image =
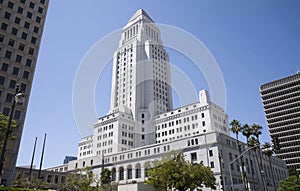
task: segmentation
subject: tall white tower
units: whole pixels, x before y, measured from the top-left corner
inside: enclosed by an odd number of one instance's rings
[[[153,21],[144,10],[139,9],[130,19],[122,31],[122,36],[119,45],[119,47],[114,54],[113,65],[111,100],[110,110],[113,112],[123,107],[128,108],[136,121],[149,121],[153,116],[167,111],[172,110],[172,95],[170,75],[170,67],[168,54],[164,48],[161,40],[160,31]]]
[[[130,113],[133,118],[136,136],[135,137],[135,146],[142,146],[154,142],[155,129],[152,123],[152,119],[156,115],[172,110],[172,97],[169,56],[163,46],[160,31],[153,21],[144,10],[140,9],[130,18],[127,24],[122,30],[122,35],[119,43],[119,47],[114,54],[113,66],[110,113],[118,111],[125,111]]]

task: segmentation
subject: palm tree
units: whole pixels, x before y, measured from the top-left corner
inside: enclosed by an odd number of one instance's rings
[[[241,146],[238,136],[239,132],[241,132],[242,128],[241,123],[237,120],[235,119],[231,121],[230,126],[231,126],[230,131],[236,135],[237,142],[238,146],[239,154],[240,156],[242,152],[241,150]],[[248,187],[246,174],[244,168],[244,163],[243,156],[241,156],[240,161],[241,159],[242,173],[242,181],[243,179],[244,190],[249,190]]]
[[[262,126],[261,126],[257,124],[253,124],[251,127],[253,136],[256,138],[258,144],[260,145],[259,136],[262,134]],[[267,188],[265,179],[263,169],[262,159],[260,146],[259,147],[259,151],[260,163],[258,163],[259,165],[260,173],[262,178],[264,189],[266,191],[267,191]]]
[[[246,142],[248,147],[249,145],[249,139],[252,134],[252,130],[250,126],[248,124],[244,124],[242,128],[242,133],[246,138]],[[255,189],[255,181],[253,172],[249,172],[252,174],[253,188],[254,191]],[[248,152],[248,156],[250,161],[251,161],[251,156],[250,152]],[[253,169],[252,165],[251,167],[251,171]]]
[[[276,191],[276,187],[275,180],[273,172],[272,161],[271,163],[271,158],[274,152],[273,153],[272,147],[270,143],[267,142],[263,144],[262,148],[263,150],[262,149],[263,155],[264,153],[267,157],[268,155],[269,160],[269,164],[271,169],[271,172],[273,183],[275,190]]]

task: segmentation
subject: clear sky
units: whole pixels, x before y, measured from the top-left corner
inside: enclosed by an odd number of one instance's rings
[[[143,8],[155,22],[172,25],[184,29],[199,39],[210,51],[218,63],[224,79],[227,95],[227,111],[230,120],[237,119],[244,123],[258,123],[264,128],[262,137],[263,141],[270,141],[260,96],[259,89],[261,84],[293,74],[300,70],[300,0],[267,0],[263,1],[257,0],[248,1],[232,0],[223,1],[209,0],[174,1],[170,0],[160,1],[156,0],[150,1],[143,0],[137,1],[122,0],[118,1],[104,1],[88,0],[84,1],[64,0],[51,0],[49,7],[45,26],[26,119],[17,165],[30,165],[35,136],[38,137],[38,142],[35,160],[35,165],[39,166],[44,133],[47,133],[46,147],[43,165],[44,168],[62,164],[65,155],[77,156],[77,144],[81,139],[74,120],[72,105],[72,89],[77,69],[82,59],[91,46],[106,35],[124,26],[130,18],[139,8]],[[111,81],[111,65],[107,65],[99,78],[96,89],[95,98],[96,109],[99,117],[105,115],[109,109]],[[184,56],[170,50],[170,61],[184,71],[198,90],[207,89],[207,83],[203,77]],[[179,106],[175,103],[175,108]]]

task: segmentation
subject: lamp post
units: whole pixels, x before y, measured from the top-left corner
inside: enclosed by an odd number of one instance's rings
[[[24,95],[20,90],[20,88],[18,84],[17,83],[14,97],[13,104],[12,105],[10,114],[8,124],[6,129],[4,138],[3,145],[0,158],[0,181],[2,184],[2,177],[3,165],[5,157],[5,153],[9,136],[10,132],[11,125],[13,117],[16,104],[19,104],[24,102],[25,98],[24,99]]]
[[[233,181],[231,170],[231,164],[237,160],[245,154],[250,150],[256,147],[258,147],[261,145],[257,144],[259,145],[255,145],[249,148],[242,153],[229,163],[229,169],[231,184],[231,191],[233,191],[233,184],[234,186]],[[243,166],[242,168],[244,168]]]

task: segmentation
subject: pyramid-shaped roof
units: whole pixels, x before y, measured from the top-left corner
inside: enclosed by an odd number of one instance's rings
[[[135,14],[132,16],[128,22],[130,22],[137,18],[137,17],[141,16],[143,17],[141,18],[146,17],[154,23],[154,22],[151,18],[146,12],[146,11],[142,9],[138,9],[140,10],[137,10]]]

